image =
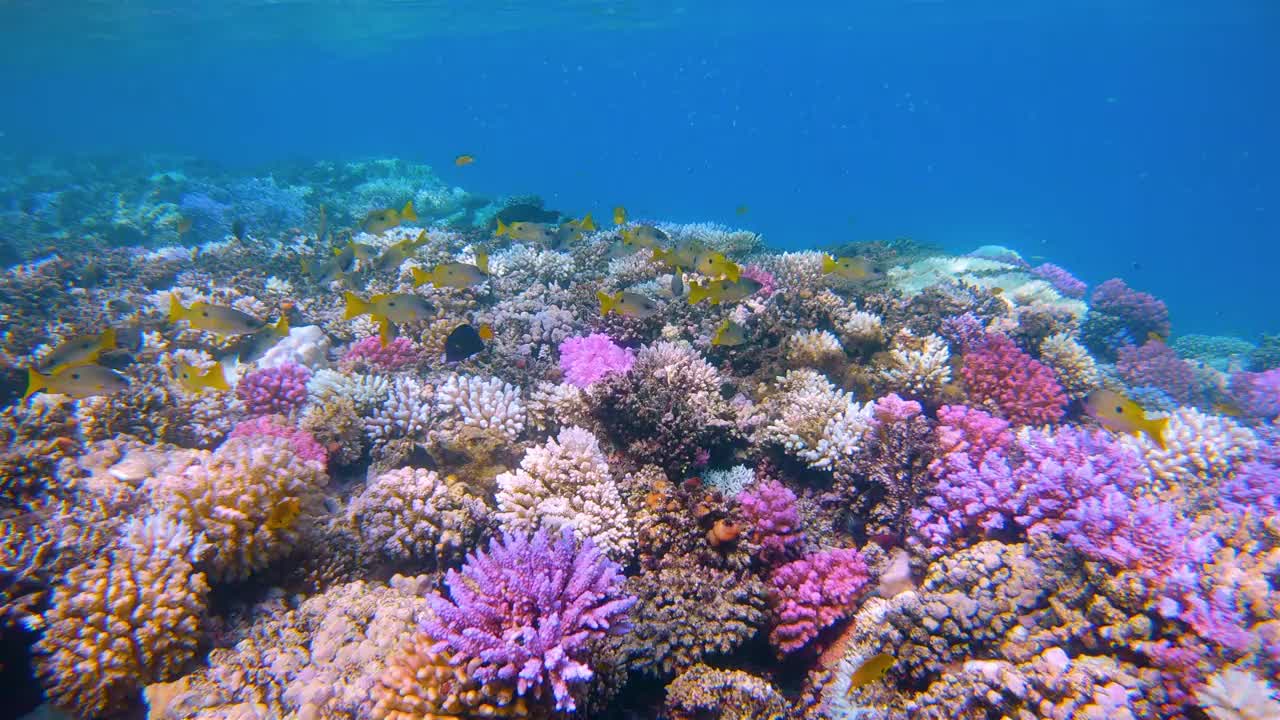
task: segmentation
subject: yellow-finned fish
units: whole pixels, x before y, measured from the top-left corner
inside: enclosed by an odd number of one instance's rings
[[[733,347],[741,345],[746,341],[746,329],[731,319],[726,318],[717,329],[711,340],[712,346],[722,346]]]
[[[169,322],[186,321],[190,327],[220,335],[244,335],[254,333],[264,328],[264,323],[249,315],[233,308],[196,301],[189,307],[183,307],[175,295],[170,295]]]
[[[407,222],[416,222],[418,218],[411,199],[398,211],[393,208],[378,209],[369,212],[362,224],[362,229],[366,232],[373,234],[378,234]]]
[[[374,269],[380,271],[390,271],[398,269],[405,259],[414,253],[416,249],[427,242],[427,235],[426,230],[422,230],[416,238],[403,240],[386,248],[372,263]]]
[[[879,653],[864,660],[850,676],[848,691],[850,695],[856,690],[878,681],[883,677],[896,661],[892,655],[885,653]]]
[[[1142,407],[1122,394],[1109,390],[1102,389],[1091,393],[1085,400],[1085,410],[1104,427],[1114,432],[1134,434],[1145,434],[1161,447],[1165,448],[1164,432],[1169,422],[1168,418],[1156,419],[1148,419]]]
[[[290,334],[290,325],[287,315],[282,315],[275,324],[266,326],[252,335],[243,342],[238,353],[238,359],[243,363],[255,362],[278,343],[280,339]]]
[[[652,253],[655,261],[669,268],[681,268],[693,270],[698,263],[699,251],[688,243],[681,243],[671,249],[653,248]]]
[[[180,385],[189,392],[199,394],[207,389],[225,391],[230,389],[225,377],[225,373],[221,364],[215,364],[207,370],[203,372],[184,362],[178,364],[176,377]]]
[[[434,316],[435,308],[430,302],[416,295],[405,293],[390,293],[373,295],[366,300],[351,292],[346,292],[344,296],[346,303],[345,318],[349,319],[367,314],[378,320],[388,320],[396,324],[428,319]]]
[[[614,224],[620,226],[625,224],[627,220],[627,214],[626,209],[622,206],[616,206],[613,210],[613,220]]]
[[[827,274],[834,274],[839,277],[849,280],[861,280],[871,276],[873,272],[870,266],[864,259],[847,257],[835,258],[829,255],[824,255],[822,263],[822,273]]]
[[[505,236],[511,240],[551,244],[556,241],[556,232],[546,223],[525,222],[519,221],[506,224],[499,217],[498,226],[495,235],[500,237]]]
[[[736,283],[727,279],[711,280],[691,284],[688,300],[691,305],[696,305],[705,299],[710,301],[712,305],[741,301],[763,288],[759,282],[747,277],[740,277]]]
[[[112,394],[128,388],[130,383],[126,377],[114,370],[98,365],[89,364],[69,367],[49,374],[43,374],[30,367],[28,371],[28,388],[24,396],[24,400],[37,392],[66,395],[77,399],[100,395]]]
[[[46,373],[54,373],[71,366],[96,362],[102,352],[116,347],[117,333],[114,328],[108,328],[97,334],[76,335],[60,343],[42,362],[40,369]]]
[[[633,228],[626,228],[621,231],[622,244],[629,249],[638,250],[642,248],[656,249],[670,243],[670,238],[665,232],[651,225],[640,225]]]
[[[468,154],[461,154],[456,157],[454,161],[456,166],[460,167],[472,164],[475,160],[475,156]]]
[[[449,287],[461,289],[473,286],[482,283],[489,277],[488,268],[488,256],[484,253],[476,253],[476,264],[456,262],[438,264],[434,269],[429,272],[417,267],[412,269],[415,287],[428,283],[438,287]]]
[[[642,319],[651,317],[657,313],[659,308],[656,302],[645,296],[637,293],[621,291],[611,295],[597,290],[597,295],[600,305],[600,316],[608,315],[612,311],[620,315]]]
[[[738,282],[740,275],[740,267],[720,252],[705,252],[698,255],[693,269],[703,275],[710,277],[726,277],[732,282]]]
[[[301,267],[316,283],[327,284],[336,280],[341,280],[345,278],[345,272],[341,262],[337,257],[316,262],[304,257],[301,261]]]
[[[597,229],[591,214],[589,213],[581,220],[570,220],[561,224],[556,232],[554,246],[558,247],[580,240],[585,232],[593,232]]]

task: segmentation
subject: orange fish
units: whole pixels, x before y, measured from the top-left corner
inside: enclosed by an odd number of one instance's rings
[[[475,161],[475,156],[468,154],[463,154],[456,157],[454,161],[455,165],[459,167],[465,166],[471,164]]]

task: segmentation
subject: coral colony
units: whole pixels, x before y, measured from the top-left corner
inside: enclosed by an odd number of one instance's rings
[[[1201,336],[1177,337],[1163,302],[1114,278],[1092,288],[1051,262],[1033,267],[1004,247],[956,257],[904,242],[782,253],[749,231],[618,218],[616,224],[544,209],[535,197],[489,201],[443,185],[428,168],[379,160],[255,178],[203,176],[207,168],[148,167],[126,190],[91,175],[71,188],[14,185],[15,207],[75,202],[54,242],[31,240],[0,281],[3,416],[0,438],[0,633],[7,648],[3,687],[42,688],[44,701],[71,718],[424,720],[430,718],[1226,718],[1280,719],[1280,344]],[[0,235],[45,238],[49,218],[3,211]]]

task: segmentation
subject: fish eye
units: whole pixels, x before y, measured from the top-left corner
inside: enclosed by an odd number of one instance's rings
[[[80,379],[80,374],[78,373],[73,373],[71,377],[73,378],[71,379]]]
[[[208,317],[209,315],[207,311],[202,311],[201,313],[202,317]]]
[[[1123,409],[1121,406],[1117,406],[1116,408],[1115,406],[1115,412],[1118,414],[1123,414]]]
[[[396,305],[397,304],[393,301],[391,302],[389,302],[388,305],[390,307],[395,307]]]

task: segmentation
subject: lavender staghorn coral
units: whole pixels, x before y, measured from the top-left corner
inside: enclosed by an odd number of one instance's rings
[[[634,529],[596,437],[580,427],[568,427],[542,446],[529,448],[518,470],[497,476],[497,519],[506,531],[531,533],[541,528],[572,530],[577,537],[590,539],[613,558],[621,560],[629,556],[635,548]]]
[[[624,594],[621,567],[607,559],[589,539],[579,545],[569,533],[552,536],[540,531],[534,535],[508,535],[490,542],[488,552],[478,551],[469,556],[461,571],[449,571],[445,581],[450,597],[430,596],[429,603],[435,614],[424,626],[425,633],[438,640],[434,650],[449,650],[454,668],[466,668],[479,683],[497,680],[515,681],[518,695],[550,703],[558,711],[573,711],[577,705],[572,691],[594,675],[585,656],[591,640],[628,631],[627,613],[637,600]]]
[[[204,575],[193,568],[204,548],[186,526],[160,514],[127,524],[120,542],[104,557],[70,569],[55,590],[50,608],[43,615],[44,634],[36,646],[40,674],[45,678],[47,692],[56,705],[85,718],[123,711],[146,683],[173,679],[196,652],[208,588]]]
[[[348,512],[366,552],[383,554],[397,560],[425,560],[437,566],[446,564],[463,555],[468,547],[477,540],[477,535],[487,513],[483,501],[471,493],[464,484],[450,478],[442,478],[433,470],[406,467],[389,471],[374,478],[360,495],[352,500]]]
[[[286,439],[267,436],[233,438],[178,474],[154,478],[148,482],[155,504],[166,509],[209,542],[209,552],[203,562],[214,579],[242,579],[288,553],[301,539],[303,521],[320,511],[323,489],[328,479],[321,464],[299,458]]]

